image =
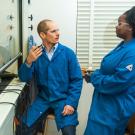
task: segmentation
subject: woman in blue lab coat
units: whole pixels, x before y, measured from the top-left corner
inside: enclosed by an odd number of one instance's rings
[[[46,113],[49,108],[53,109],[55,114],[55,118],[58,130],[61,129],[63,135],[76,135],[76,126],[78,125],[77,112],[77,108],[81,92],[82,86],[82,76],[81,69],[75,54],[72,50],[65,46],[59,43],[59,30],[57,25],[54,21],[50,20],[42,20],[38,25],[37,29],[40,36],[42,40],[42,46],[38,47],[39,46],[33,46],[30,50],[25,62],[21,67],[19,71],[19,77],[22,81],[27,82],[32,79],[34,74],[37,81],[37,85],[39,92],[36,98],[25,114],[23,115],[22,122],[22,126],[24,129],[21,134],[24,135],[34,135],[35,131],[34,127],[44,118]]]
[[[127,126],[129,119],[135,112],[135,6],[120,16],[118,20],[118,24],[116,27],[116,33],[118,37],[123,39],[123,41],[114,49],[108,54],[104,57],[101,63],[100,69],[95,70],[93,73],[85,76],[86,81],[92,83],[94,87],[94,92],[91,106],[88,118],[87,124],[84,135],[124,135],[125,130]]]

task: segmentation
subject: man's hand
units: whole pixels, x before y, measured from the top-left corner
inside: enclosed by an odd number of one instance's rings
[[[74,108],[73,107],[69,105],[65,105],[64,108],[63,113],[62,111],[63,116],[68,115],[69,115],[73,114],[74,110]]]
[[[42,47],[36,46],[32,46],[32,47],[29,52],[28,56],[26,60],[26,63],[29,65],[31,65],[33,61],[37,60],[37,59],[42,53]]]

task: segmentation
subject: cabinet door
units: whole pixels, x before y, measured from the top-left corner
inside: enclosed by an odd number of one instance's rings
[[[18,54],[19,50],[19,9],[18,4],[19,6],[19,0],[1,0],[0,9],[0,41],[0,68],[6,64],[11,60]]]

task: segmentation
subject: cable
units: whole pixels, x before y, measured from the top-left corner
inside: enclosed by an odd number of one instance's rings
[[[32,100],[31,92],[32,88],[31,90],[33,83],[32,85],[30,80],[30,83],[26,83],[24,88],[25,89],[21,90],[21,92],[16,102],[17,102],[17,105],[15,109],[16,109],[15,112],[15,116],[18,120],[19,121],[19,125],[16,124],[18,123],[15,123],[17,121],[14,121],[13,130],[15,131],[16,134],[17,132],[17,135],[22,135],[22,119],[21,119],[23,114],[26,112],[27,112],[28,109],[31,104]],[[14,129],[18,129],[16,131]]]
[[[15,104],[11,102],[0,102],[0,104],[10,104],[15,106],[16,108],[16,104]]]
[[[0,89],[0,93],[7,93],[11,92],[16,93],[19,95],[20,95],[20,93],[16,91],[21,91],[23,90],[13,89],[3,89],[5,90]]]
[[[13,135],[15,135],[16,130],[16,126],[17,126],[15,121],[15,117],[14,115],[13,124]],[[15,111],[17,107],[17,102],[16,100],[16,103],[6,102],[0,102],[0,104],[10,104],[15,106]],[[21,94],[17,92],[12,90],[7,90],[9,91],[5,91],[1,92],[4,93],[13,92],[18,94],[18,95],[22,95]],[[19,98],[21,97],[19,96],[18,96],[17,101]]]
[[[29,104],[25,102],[29,102],[27,101],[29,100],[25,101],[27,100],[24,98],[28,97],[28,93],[30,92],[26,91],[25,90],[25,86],[29,86],[29,84],[15,83],[7,83],[3,81],[4,82],[0,83],[0,93],[12,93],[10,92],[15,93],[19,96],[18,97],[15,103],[10,102],[6,101],[4,102],[0,102],[0,104],[9,104],[14,106],[15,107],[15,111],[14,118],[15,116],[18,120],[19,122],[21,117],[20,117],[22,114],[22,110],[20,110],[25,108],[23,107],[28,108],[24,106],[27,106]],[[13,126],[13,135],[17,134],[16,133],[17,126],[18,126],[15,120],[14,121],[15,117],[12,122],[13,123],[12,128]],[[17,109],[19,112],[18,111],[19,115],[16,115],[16,113]],[[25,105],[26,103],[27,105]]]
[[[4,91],[13,90],[17,91],[21,91],[23,90],[15,89],[0,89],[0,91]]]
[[[15,86],[23,88],[25,86],[19,85],[15,84],[17,85],[12,84],[10,85],[11,84],[7,85],[9,84],[3,84],[1,85],[0,83],[0,86]]]
[[[15,91],[3,91],[0,93],[11,93],[9,92],[13,93],[17,93],[18,95],[21,94]]]

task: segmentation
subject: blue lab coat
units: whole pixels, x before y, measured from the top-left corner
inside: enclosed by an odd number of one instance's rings
[[[134,112],[135,114],[135,39],[133,39],[129,41],[124,43],[123,41],[113,50],[103,58],[100,69],[95,70],[93,74],[91,76],[90,81],[93,85],[95,89],[94,88],[94,92],[91,106],[88,118],[87,126],[84,134],[87,135],[124,135],[124,131],[127,125],[127,123],[130,117]]]
[[[76,111],[81,92],[82,86],[82,76],[81,69],[75,54],[72,50],[65,46],[59,43],[57,48],[50,62],[47,56],[44,48],[43,47],[43,52],[41,56],[34,62],[33,62],[31,67],[28,67],[24,62],[21,67],[19,71],[19,77],[22,81],[27,82],[32,79],[33,75],[34,74],[35,74],[39,91],[40,91],[37,97],[31,106],[29,107],[27,115],[27,120],[24,119],[24,122],[29,126],[31,126],[49,107],[53,108],[55,113],[56,121],[58,128],[59,129],[67,125],[76,125],[78,124],[77,115],[77,111]],[[67,116],[63,116],[62,113],[63,110],[65,105],[70,105],[74,107],[75,111],[72,115]]]

